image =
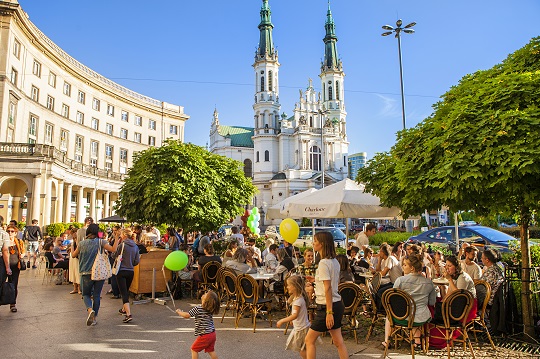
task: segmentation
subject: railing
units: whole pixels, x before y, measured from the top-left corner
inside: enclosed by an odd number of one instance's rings
[[[85,174],[113,180],[122,181],[125,179],[125,175],[108,171],[80,163],[67,157],[66,153],[55,148],[54,146],[41,144],[13,143],[0,143],[0,157],[20,156],[37,157],[45,157],[47,161],[64,164],[72,170]]]

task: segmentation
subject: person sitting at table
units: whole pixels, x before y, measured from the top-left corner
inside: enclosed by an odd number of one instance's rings
[[[470,246],[464,249],[465,255],[465,259],[461,261],[462,266],[464,271],[470,275],[473,280],[477,279],[481,279],[482,275],[482,269],[475,261],[477,257],[478,249],[474,246]]]
[[[347,254],[350,264],[351,268],[354,266],[356,266],[356,262],[360,260],[358,257],[360,250],[359,248],[353,245],[347,250]]]
[[[257,261],[259,266],[262,264],[262,255],[260,249],[255,245],[256,243],[256,241],[254,237],[248,237],[246,241],[246,245],[245,247],[246,249],[251,248],[253,251],[253,258]]]
[[[431,313],[428,306],[433,306],[436,301],[436,292],[435,287],[431,280],[422,275],[423,259],[421,255],[414,254],[403,258],[402,265],[404,276],[397,278],[392,288],[401,289],[410,294],[416,305],[416,310],[413,323],[421,325],[431,320]],[[389,336],[391,328],[390,323],[386,318],[385,329],[385,339],[382,345],[387,346],[389,342]],[[415,342],[415,347],[421,347],[420,338],[421,331],[417,327],[414,332]],[[406,320],[399,322],[398,320],[397,324],[406,325]]]
[[[267,238],[265,241],[265,249],[262,251],[261,256],[263,261],[265,260],[266,256],[269,252],[269,248],[273,243],[274,245],[274,239],[272,238]]]
[[[439,250],[435,250],[432,263],[430,265],[431,273],[431,277],[432,279],[439,278],[443,277],[444,273],[445,264],[444,257],[443,253]]]
[[[277,258],[279,262],[273,277],[274,281],[283,280],[288,273],[295,267],[291,257],[288,254],[287,250],[284,248],[279,248],[277,251]]]
[[[314,252],[312,248],[307,248],[304,252],[304,262],[297,267],[297,273],[305,277],[314,277],[317,266],[314,261]]]
[[[349,261],[346,255],[340,254],[335,257],[340,265],[340,270],[339,283],[352,282],[354,282],[354,279],[353,274],[350,267]]]
[[[378,306],[381,307],[382,305],[382,295],[387,289],[392,288],[397,278],[402,277],[402,271],[401,266],[397,258],[390,253],[391,250],[389,245],[385,244],[380,247],[379,256],[379,260],[377,264],[376,271],[381,273],[381,284],[376,294],[376,301]]]
[[[193,278],[194,274],[198,271],[196,270],[192,270],[193,265],[195,262],[193,257],[191,248],[186,244],[184,243],[179,246],[179,250],[184,251],[188,256],[188,262],[186,266],[181,270],[175,273],[181,280],[189,280],[193,279],[197,280],[200,278]]]
[[[269,252],[266,256],[264,262],[265,266],[273,270],[277,267],[279,263],[277,258],[276,256],[278,248],[278,244],[272,244],[269,248]]]
[[[233,257],[235,253],[238,248],[238,240],[236,239],[231,239],[227,246],[227,248],[223,256],[223,263],[225,263],[233,258]]]
[[[234,270],[237,275],[244,274],[249,274],[257,272],[257,268],[256,263],[247,250],[243,248],[237,248],[234,254],[232,259],[229,260],[224,263],[224,267],[230,268]],[[251,266],[246,263],[248,260],[251,264]]]
[[[483,273],[480,279],[484,280],[490,284],[491,288],[491,295],[488,302],[488,307],[491,307],[492,303],[497,291],[502,283],[504,282],[504,274],[501,268],[496,264],[499,260],[499,255],[495,251],[491,249],[486,249],[482,254],[482,261],[484,265]],[[468,249],[472,247],[466,248]]]
[[[43,248],[45,252],[44,254],[48,262],[47,269],[62,269],[66,270],[66,273],[64,273],[64,279],[65,281],[67,279],[65,275],[67,274],[67,271],[69,267],[69,261],[62,260],[56,261],[56,260],[52,252],[53,247],[53,243],[49,242],[45,244]],[[60,284],[62,283],[57,283]]]
[[[216,261],[222,264],[222,260],[220,256],[215,255],[213,245],[209,243],[205,245],[204,249],[204,253],[205,255],[198,258],[198,263],[200,270],[207,263],[212,261]]]
[[[248,253],[253,259],[257,268],[262,266],[262,263],[258,257],[253,247],[249,246],[246,246],[245,248],[248,252]]]
[[[64,258],[63,251],[62,242],[63,244],[63,239],[60,237],[55,240],[54,245],[51,252],[54,260],[55,261],[50,263],[55,263],[66,262],[60,265],[56,264],[55,268],[69,269],[69,259]]]
[[[368,247],[364,249],[364,254],[362,258],[356,262],[356,267],[363,268],[367,270],[375,270],[375,268],[372,262],[373,252],[374,251],[370,248]]]

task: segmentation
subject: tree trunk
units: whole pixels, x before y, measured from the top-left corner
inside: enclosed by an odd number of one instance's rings
[[[530,271],[531,263],[530,259],[529,238],[528,227],[530,222],[531,216],[529,208],[526,206],[522,206],[520,210],[520,220],[521,218],[520,234],[522,265],[521,301],[522,305],[522,313],[524,329],[524,333],[533,338],[535,337],[534,324],[531,302],[531,294]]]

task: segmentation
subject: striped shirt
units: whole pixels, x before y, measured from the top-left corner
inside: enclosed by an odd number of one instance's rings
[[[201,307],[197,306],[189,310],[188,313],[190,316],[195,318],[195,336],[198,336],[211,333],[215,331],[215,329],[212,314]]]

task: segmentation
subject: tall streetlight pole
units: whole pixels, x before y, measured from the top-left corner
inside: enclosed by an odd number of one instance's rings
[[[401,48],[401,33],[402,31],[408,34],[413,34],[414,30],[411,28],[417,24],[414,22],[410,23],[402,28],[402,21],[400,18],[396,23],[396,28],[389,25],[382,26],[383,29],[388,31],[381,34],[382,36],[386,36],[390,35],[394,33],[398,41],[398,48],[400,71],[401,97],[402,109],[402,115],[403,129],[406,130],[405,111],[404,89],[403,78],[402,53]]]
[[[324,183],[325,163],[325,159],[324,152],[325,154],[324,137],[324,115],[328,114],[329,110],[324,110],[318,109],[318,111],[311,112],[319,115],[321,123],[321,188],[324,188]]]

